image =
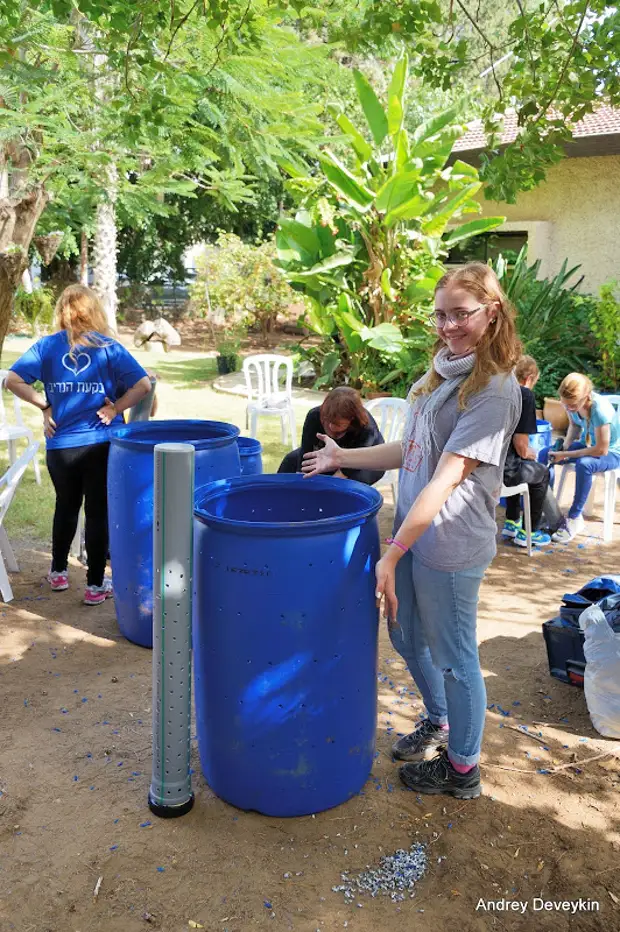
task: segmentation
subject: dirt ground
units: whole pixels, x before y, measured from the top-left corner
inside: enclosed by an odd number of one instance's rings
[[[590,726],[583,691],[550,678],[540,624],[555,613],[562,596],[601,572],[619,570],[620,528],[616,523],[616,544],[603,546],[593,536],[533,557],[502,543],[482,589],[480,611],[480,653],[488,691],[488,711],[482,764],[484,795],[469,803],[441,797],[419,797],[401,788],[389,751],[395,733],[409,731],[422,706],[382,627],[379,668],[379,710],[376,765],[363,793],[337,809],[305,818],[283,820],[235,810],[214,796],[201,775],[195,746],[192,750],[196,803],[191,813],[178,820],[158,821],[145,805],[150,778],[151,654],[120,637],[111,602],[93,609],[80,604],[83,570],[73,567],[73,589],[52,596],[44,582],[50,554],[15,540],[22,573],[13,577],[15,601],[0,610],[0,688],[3,716],[0,738],[0,931],[5,932],[180,932],[201,927],[210,932],[247,932],[265,930],[392,932],[440,930],[451,920],[464,932],[490,930],[580,932],[620,930],[620,758],[589,759],[619,744],[599,737]],[[345,905],[342,894],[332,892],[343,870],[357,871],[415,840],[427,845],[428,869],[413,898],[398,904],[385,897]],[[534,911],[534,896],[553,901],[584,899],[580,913]],[[525,914],[475,910],[479,901],[519,900],[528,903]],[[381,530],[388,531],[392,507],[385,504]],[[599,519],[587,523],[590,534],[601,534]]]

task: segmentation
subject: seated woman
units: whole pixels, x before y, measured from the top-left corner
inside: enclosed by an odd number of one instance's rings
[[[326,435],[337,442],[342,449],[352,449],[360,447],[371,447],[385,443],[374,419],[364,407],[357,391],[348,387],[339,387],[332,390],[326,397],[321,406],[311,409],[306,417],[303,429],[301,447],[292,451],[285,456],[278,470],[279,473],[293,473],[300,472],[304,454],[317,450],[323,446],[322,435]],[[384,474],[384,470],[368,469],[351,469],[347,468],[330,473],[338,477],[352,479],[370,485],[375,484]]]
[[[525,483],[529,486],[532,535],[532,542],[540,547],[551,544],[551,536],[564,524],[563,517],[551,488],[548,467],[537,461],[536,452],[529,447],[529,435],[537,433],[536,404],[533,389],[539,379],[539,371],[536,361],[530,356],[521,356],[515,368],[515,376],[519,382],[522,400],[521,416],[510,443],[505,464],[503,478],[504,485],[508,487]],[[506,519],[502,533],[504,537],[512,538],[517,546],[527,547],[527,537],[522,527],[520,495],[513,495],[506,499]]]
[[[540,457],[542,463],[570,463],[575,465],[575,493],[566,521],[566,527],[559,529],[553,536],[554,541],[567,542],[584,530],[584,521],[582,513],[592,486],[593,478],[596,473],[620,468],[620,412],[616,412],[610,401],[593,391],[593,384],[587,376],[579,373],[571,373],[562,382],[559,389],[559,397],[569,415],[569,428],[561,452],[548,448],[542,451]]]

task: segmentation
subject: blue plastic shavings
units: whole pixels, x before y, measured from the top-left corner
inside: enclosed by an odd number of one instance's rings
[[[152,825],[152,822],[149,820],[144,821],[146,822],[140,823],[139,827],[144,828],[144,827],[148,827]]]
[[[112,823],[116,824],[120,821],[119,820],[118,818],[112,821],[114,822]]]
[[[536,770],[538,771],[537,772],[541,774],[549,774],[550,772],[548,769],[540,768]]]
[[[85,697],[84,696],[81,700],[82,703],[85,703],[89,700]]]
[[[61,729],[57,727],[54,727],[52,730],[55,732],[61,732]]]
[[[521,704],[521,702],[519,701],[513,701],[512,705],[515,706],[520,706]]]
[[[73,782],[76,783],[77,783],[80,778],[76,774],[73,778]]]
[[[116,850],[118,849],[118,845],[112,845],[109,850],[112,851]]]
[[[265,908],[269,909],[273,909],[272,904],[270,901],[266,900],[265,899],[264,904]]]

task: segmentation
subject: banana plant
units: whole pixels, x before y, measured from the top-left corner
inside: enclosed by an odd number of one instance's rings
[[[319,176],[307,176],[300,185],[299,171],[295,171],[294,188],[304,192],[297,215],[281,219],[276,236],[279,263],[291,284],[310,299],[309,325],[318,333],[337,328],[346,343],[339,298],[347,297],[347,321],[363,345],[396,355],[401,353],[411,309],[426,305],[444,268],[441,261],[453,245],[498,227],[504,217],[461,219],[481,210],[475,196],[482,186],[475,168],[458,159],[450,163],[453,145],[462,132],[451,109],[420,124],[411,134],[406,127],[406,93],[408,62],[406,54],[396,64],[383,103],[361,71],[354,71],[356,90],[367,125],[362,132],[345,113],[332,112],[340,131],[341,148],[348,149],[348,159],[325,147],[319,156]]]

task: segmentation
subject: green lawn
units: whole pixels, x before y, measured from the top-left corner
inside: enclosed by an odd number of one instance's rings
[[[166,355],[131,350],[140,364],[158,373],[158,419],[173,418],[191,418],[218,420],[236,424],[245,435],[245,400],[240,397],[214,392],[212,382],[216,375],[215,360],[200,353],[174,352]],[[54,492],[46,469],[41,415],[33,407],[23,404],[22,410],[25,423],[33,429],[36,438],[41,441],[39,456],[42,472],[42,485],[37,487],[32,467],[28,468],[17,491],[5,521],[9,538],[19,538],[49,549],[54,505]],[[281,444],[279,419],[263,418],[259,420],[259,438],[263,446],[263,463],[265,472],[275,472],[283,456],[290,448]],[[15,341],[11,340],[2,355],[2,368],[9,368],[21,353],[14,351]],[[296,404],[298,442],[306,412],[312,406]],[[0,469],[4,472],[8,465],[7,444],[0,444]],[[11,404],[11,398],[5,393],[5,404]],[[23,352],[29,344],[24,341]]]

